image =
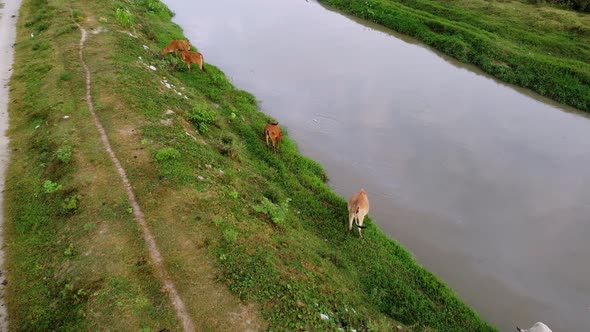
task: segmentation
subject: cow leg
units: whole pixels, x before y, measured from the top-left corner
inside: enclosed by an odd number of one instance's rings
[[[362,210],[360,211],[359,211],[357,219],[357,225],[362,227],[365,215],[365,214]],[[362,231],[361,227],[357,227],[359,234],[360,238],[363,239]]]
[[[353,224],[353,223],[355,216],[354,214],[349,212],[349,222],[348,229],[346,233],[349,234],[352,228]]]

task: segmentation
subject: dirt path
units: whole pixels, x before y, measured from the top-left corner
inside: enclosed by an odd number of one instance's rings
[[[16,36],[16,26],[21,0],[7,0],[4,2],[0,1],[0,278],[2,285],[0,285],[0,331],[8,331],[8,322],[7,311],[4,299],[4,286],[5,282],[4,271],[3,229],[4,221],[4,212],[3,208],[4,194],[4,185],[6,168],[9,160],[8,138],[5,134],[8,127],[8,95],[9,91],[8,86],[11,74],[11,69],[13,61],[13,46]]]
[[[89,69],[84,61],[83,52],[87,35],[86,31],[80,24],[76,23],[81,33],[80,46],[79,50],[80,62],[85,71],[86,81],[86,99],[89,110],[94,120],[96,127],[100,134],[105,149],[115,165],[127,192],[130,203],[133,209],[135,219],[141,230],[157,275],[170,299],[183,326],[185,331],[194,331],[195,327],[183,301],[182,301],[170,276],[164,265],[163,260],[154,238],[147,224],[142,211],[136,199],[136,196],[125,171],[112,149],[106,132],[95,112],[91,94],[91,78]]]

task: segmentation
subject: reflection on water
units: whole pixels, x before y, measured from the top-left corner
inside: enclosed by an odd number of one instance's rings
[[[391,34],[325,9],[316,3],[299,0],[232,0],[198,1],[166,0],[189,39],[205,56],[205,60],[220,66],[238,87],[254,93],[261,102],[262,109],[288,127],[290,136],[296,140],[303,153],[322,163],[329,173],[332,187],[345,198],[363,186],[371,199],[371,214],[385,231],[411,249],[419,261],[442,278],[484,318],[504,331],[513,330],[515,325],[530,326],[539,319],[558,331],[590,331],[590,244],[586,241],[590,236],[590,121],[573,110],[491,79],[477,70],[441,56],[410,39]]]

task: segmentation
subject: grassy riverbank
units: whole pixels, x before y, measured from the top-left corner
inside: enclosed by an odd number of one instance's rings
[[[345,233],[346,203],[324,184],[327,177],[320,165],[300,155],[287,133],[279,156],[266,152],[261,131],[269,117],[259,111],[254,96],[236,89],[218,68],[208,63],[206,74],[194,69],[190,74],[171,55],[162,61],[158,52],[169,40],[183,37],[180,29],[170,22],[170,12],[160,2],[149,0],[99,2],[94,1],[24,0],[19,20],[14,69],[11,85],[10,117],[11,156],[6,191],[7,299],[11,328],[17,331],[46,330],[90,330],[141,331],[179,330],[180,326],[168,297],[157,280],[118,173],[105,152],[85,101],[85,80],[78,56],[80,34],[72,17],[90,32],[83,54],[92,74],[92,99],[115,152],[127,174],[173,280],[199,330],[336,330],[340,327],[389,331],[401,325],[403,330],[428,331],[495,331],[459,300],[450,289],[416,263],[409,252],[389,239],[369,219],[364,241]]]
[[[540,94],[585,111],[590,111],[590,14],[571,11],[543,5],[534,5],[526,1],[513,0],[509,1],[463,0],[440,1],[420,0],[320,0],[320,2],[356,16],[412,36],[462,62],[474,64],[490,74],[506,82],[532,89]]]

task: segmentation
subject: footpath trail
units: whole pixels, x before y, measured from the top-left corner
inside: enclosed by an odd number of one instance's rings
[[[112,149],[104,127],[95,113],[91,93],[91,78],[89,69],[84,60],[83,52],[87,34],[86,30],[74,20],[81,33],[79,48],[79,52],[80,62],[85,72],[86,78],[86,100],[88,108],[94,120],[95,125],[100,134],[103,145],[115,166],[125,187],[129,200],[133,209],[134,218],[138,224],[141,230],[150,255],[150,258],[160,281],[166,290],[175,309],[177,316],[181,322],[185,331],[195,331],[195,327],[183,301],[182,301],[170,276],[164,265],[163,259],[152,234],[147,224],[143,213],[137,201],[135,193],[130,183],[126,173],[117,157]]]
[[[2,249],[4,246],[3,236],[4,214],[3,207],[6,169],[9,159],[8,138],[5,134],[8,127],[8,114],[7,110],[8,104],[9,83],[14,54],[13,46],[16,36],[16,26],[21,0],[7,0],[6,2],[0,1],[0,280],[2,280],[2,285],[0,285],[0,331],[8,331],[8,322],[7,311],[4,298],[4,252]]]

